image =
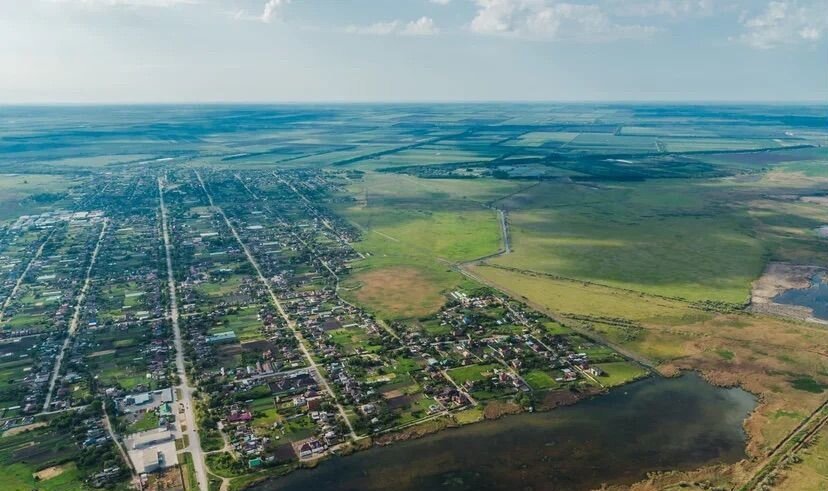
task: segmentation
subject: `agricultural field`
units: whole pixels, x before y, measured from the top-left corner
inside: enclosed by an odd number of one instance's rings
[[[87,476],[91,476],[109,468],[115,477],[122,476],[125,471],[120,465],[114,445],[110,440],[102,439],[101,443],[90,445],[81,444],[89,433],[101,431],[97,417],[100,411],[99,407],[74,414],[57,415],[32,425],[31,429],[14,434],[7,433],[0,437],[0,460],[4,489],[23,491],[34,489],[49,491],[70,491],[86,489]],[[126,486],[109,484],[109,489],[126,489]]]

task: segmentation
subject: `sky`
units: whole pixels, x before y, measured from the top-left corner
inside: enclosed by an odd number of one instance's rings
[[[342,102],[409,101],[685,101],[828,102],[828,0],[131,0],[0,0],[0,103]]]

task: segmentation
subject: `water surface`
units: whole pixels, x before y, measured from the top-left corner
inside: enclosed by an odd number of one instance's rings
[[[688,374],[676,379],[651,378],[618,389],[608,394],[546,413],[524,414],[449,430],[424,438],[372,449],[346,457],[333,457],[315,469],[298,471],[286,477],[258,485],[256,491],[287,490],[330,490],[334,491],[379,490],[571,490],[590,489],[604,483],[630,483],[643,479],[650,470],[689,469],[716,462],[733,463],[744,457],[745,439],[742,422],[756,404],[754,397],[740,389],[724,389],[713,387],[696,375]]]
[[[790,289],[776,296],[772,301],[782,304],[794,305],[807,307],[812,309],[814,317],[824,320],[828,320],[828,279],[826,273],[817,273],[811,279],[811,284],[808,288],[802,289]]]

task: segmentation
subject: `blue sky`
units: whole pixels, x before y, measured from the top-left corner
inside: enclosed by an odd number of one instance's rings
[[[536,100],[569,101],[828,101],[828,0],[191,0],[0,0],[0,102],[242,102]]]

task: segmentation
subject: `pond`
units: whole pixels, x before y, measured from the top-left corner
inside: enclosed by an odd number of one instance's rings
[[[811,277],[811,284],[808,288],[802,289],[793,289],[787,290],[775,297],[772,301],[782,304],[794,305],[807,307],[812,309],[814,317],[824,320],[828,320],[828,279],[826,273],[817,273]]]
[[[712,386],[694,373],[677,378],[652,377],[574,405],[543,413],[517,415],[448,430],[423,438],[372,449],[346,457],[333,457],[312,470],[304,470],[255,486],[258,491],[285,490],[436,490],[569,490],[591,489],[603,483],[634,483],[651,471],[694,468],[713,463],[733,463],[743,458],[746,438],[741,424],[756,404],[754,397],[741,389],[725,389]]]

